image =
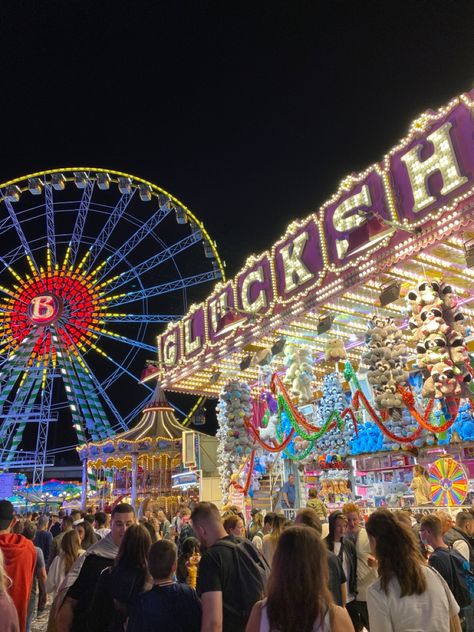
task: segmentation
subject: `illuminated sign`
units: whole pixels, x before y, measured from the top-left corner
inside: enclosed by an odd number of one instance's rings
[[[43,294],[32,298],[28,307],[28,317],[35,325],[46,325],[55,321],[60,317],[62,309],[62,301],[54,295],[50,294]]]
[[[269,250],[258,257],[250,257],[245,266],[232,281],[221,283],[203,304],[192,306],[180,323],[171,323],[158,339],[158,352],[161,369],[165,372],[181,365],[193,370],[193,363],[208,350],[216,348],[236,336],[236,332],[219,332],[217,325],[219,317],[227,309],[241,311],[270,319],[298,302],[300,306],[307,297],[320,305],[345,288],[364,280],[377,269],[377,259],[385,250],[396,260],[407,255],[415,240],[438,231],[433,238],[440,239],[459,226],[464,204],[474,193],[474,90],[451,101],[449,105],[435,112],[429,111],[420,116],[411,126],[409,134],[379,162],[359,174],[352,174],[344,180],[334,195],[315,212],[301,222],[292,222],[285,235]]]

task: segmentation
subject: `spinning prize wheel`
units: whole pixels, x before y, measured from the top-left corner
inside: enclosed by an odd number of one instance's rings
[[[55,431],[58,437],[65,422],[73,425],[78,443],[105,439],[116,431],[125,430],[141,411],[153,389],[147,384],[137,384],[146,360],[156,358],[155,336],[161,324],[181,319],[191,300],[205,295],[216,280],[223,277],[223,266],[215,246],[203,225],[188,208],[164,190],[142,179],[115,171],[92,168],[70,168],[36,173],[0,185],[0,386],[0,468],[34,467],[34,482],[40,482],[45,465],[59,449],[48,447],[49,425],[58,421]],[[35,422],[38,430],[36,435],[26,426]],[[187,415],[176,407],[182,419]]]
[[[431,487],[431,496],[434,504],[438,506],[460,506],[464,501],[468,492],[468,477],[462,465],[450,457],[446,457],[439,459],[432,464],[429,471]]]

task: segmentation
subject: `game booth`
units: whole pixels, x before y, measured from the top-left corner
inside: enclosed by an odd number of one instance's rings
[[[308,216],[289,225],[284,235],[268,251],[250,257],[234,279],[219,283],[204,302],[192,305],[180,323],[170,323],[158,338],[158,365],[156,376],[165,390],[217,398],[219,471],[224,500],[239,498],[247,506],[279,507],[281,481],[294,472],[298,482],[298,503],[304,506],[309,488],[316,487],[331,509],[351,499],[368,509],[379,506],[416,506],[411,486],[414,464],[421,464],[430,475],[432,507],[470,505],[474,487],[473,351],[474,207],[474,91],[456,97],[441,109],[426,111],[412,123],[407,134],[383,158],[360,173],[347,176],[330,199]]]

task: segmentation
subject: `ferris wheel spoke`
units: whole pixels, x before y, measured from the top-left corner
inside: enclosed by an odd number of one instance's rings
[[[89,271],[97,259],[99,255],[108,241],[117,224],[126,210],[136,191],[134,188],[130,193],[123,193],[116,205],[110,214],[105,224],[93,244],[90,248],[87,257],[87,271]]]
[[[24,255],[24,248],[20,245],[12,251],[2,257],[1,262],[4,266],[1,270],[1,272],[10,267],[17,260]]]
[[[45,201],[46,218],[48,247],[51,254],[53,267],[57,263],[56,245],[55,225],[54,216],[54,211],[53,190],[50,183],[45,183],[44,189]]]
[[[87,178],[87,182],[83,192],[77,215],[76,221],[71,238],[68,251],[69,251],[69,258],[68,262],[72,267],[75,263],[78,251],[81,244],[84,227],[88,213],[94,188],[95,180]]]
[[[99,285],[99,287],[104,287],[103,294],[107,294],[132,281],[142,274],[144,274],[157,267],[166,261],[176,256],[202,240],[202,236],[200,231],[194,231],[188,236],[174,244],[166,248],[135,267],[122,273],[116,278],[114,278]]]
[[[189,277],[147,288],[141,290],[133,291],[120,295],[113,296],[108,299],[102,299],[102,303],[106,304],[107,308],[145,299],[173,292],[193,286],[209,282],[218,278],[216,271],[211,271],[202,273]]]
[[[170,212],[172,207],[168,198],[165,198],[155,213],[113,254],[106,259],[105,263],[97,268],[95,272],[96,276],[96,282],[102,281],[119,263],[125,259],[132,250],[155,229],[157,225],[163,221],[167,217]]]
[[[122,314],[106,313],[101,315],[100,322],[107,323],[167,323],[177,321],[182,319],[183,315],[177,314]]]
[[[148,393],[147,396],[131,411],[128,414],[124,419],[128,427],[132,421],[140,415],[143,410],[150,401],[150,396]]]
[[[133,340],[119,334],[116,334],[112,332],[98,328],[92,327],[87,327],[78,323],[74,325],[74,327],[83,331],[86,331],[98,336],[103,336],[107,338],[112,340],[121,342],[130,346],[146,350],[156,354],[157,348],[137,340]],[[66,323],[66,329],[68,326]]]
[[[11,201],[5,196],[5,192],[2,192],[3,200],[4,202],[11,220],[14,226],[22,247],[24,251],[30,259],[30,264],[38,274],[39,269],[34,259],[33,254],[31,250],[30,245],[26,238],[20,223],[14,209]]]

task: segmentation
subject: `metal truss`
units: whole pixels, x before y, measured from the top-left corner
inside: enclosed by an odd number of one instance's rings
[[[24,252],[30,257],[32,264],[37,272],[39,271],[31,250],[30,245],[26,238],[22,228],[14,210],[13,206],[10,200],[6,198],[3,191],[3,200],[16,231],[22,247]]]
[[[118,296],[108,301],[107,306],[112,307],[121,305],[132,302],[149,298],[187,288],[196,285],[211,281],[220,277],[219,273],[214,270],[185,278],[136,291],[130,292],[122,296]]]
[[[45,183],[44,187],[45,203],[47,234],[47,240],[49,249],[51,253],[53,266],[57,262],[56,246],[55,223],[54,218],[54,211],[53,190],[51,184]]]
[[[42,485],[44,478],[44,473],[47,460],[47,448],[49,424],[52,420],[50,417],[50,412],[52,400],[54,380],[55,374],[50,371],[43,383],[43,387],[41,392],[40,407],[40,418],[38,424],[38,430],[36,448],[35,452],[36,456],[35,464],[33,470],[33,475],[32,482],[33,486],[38,485]]]
[[[106,314],[105,316],[101,316],[101,322],[108,323],[118,322],[123,323],[167,323],[177,321],[181,319],[184,315],[162,314]]]
[[[87,183],[83,193],[79,207],[75,225],[73,231],[70,242],[70,247],[69,264],[74,265],[81,242],[84,228],[94,188],[95,180],[87,178]]]
[[[105,265],[101,268],[95,282],[99,282],[106,277],[113,268],[126,258],[129,253],[145,238],[151,233],[160,222],[167,217],[171,210],[171,207],[167,199],[152,216],[113,254],[107,258]]]
[[[131,281],[137,277],[155,268],[171,258],[184,251],[203,239],[198,230],[197,231],[174,244],[166,248],[142,263],[137,265],[133,268],[122,273],[119,277],[107,284],[103,294],[108,294],[113,291]]]

